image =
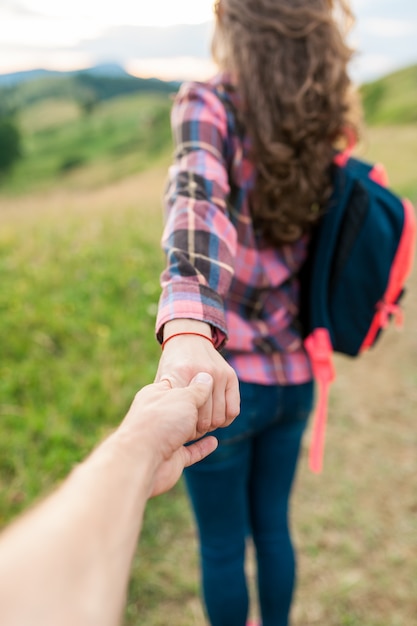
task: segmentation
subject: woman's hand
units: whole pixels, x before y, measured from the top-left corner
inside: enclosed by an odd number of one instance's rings
[[[164,340],[175,334],[194,332],[203,334],[209,339],[191,334],[179,334],[168,341],[165,346],[161,356],[156,377],[156,381],[168,380],[173,388],[178,387],[186,387],[198,372],[205,371],[213,377],[213,390],[208,399],[199,410],[197,426],[197,435],[201,435],[217,428],[229,425],[238,414],[240,410],[240,401],[238,380],[234,371],[217,351],[209,340],[211,336],[211,330],[208,324],[194,320],[179,319],[168,322],[164,327]]]

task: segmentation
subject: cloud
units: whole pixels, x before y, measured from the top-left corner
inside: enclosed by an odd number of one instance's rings
[[[29,16],[18,16],[14,14],[2,15],[0,9],[0,39],[1,45],[8,47],[10,52],[6,51],[6,59],[0,59],[4,62],[16,47],[28,48],[32,48],[34,52],[44,50],[57,48],[64,49],[72,48],[75,50],[79,43],[80,38],[84,38],[97,36],[100,32],[96,27],[95,31],[90,24],[83,22],[79,24],[77,19],[74,19],[65,21],[61,20],[55,21],[51,19],[35,19]]]
[[[391,57],[383,54],[365,54],[367,55],[360,56],[353,61],[351,69],[351,73],[354,80],[358,83],[366,82],[376,77],[385,75],[396,69],[395,63]]]
[[[164,58],[173,56],[184,57],[208,58],[209,52],[212,24],[208,22],[197,25],[180,25],[166,28],[133,26],[120,26],[109,29],[96,38],[81,40],[77,46],[78,51],[90,54],[97,58],[107,57],[115,60],[136,59]]]
[[[17,0],[2,0],[0,10],[4,11],[17,17],[45,18],[44,14],[38,11],[32,9],[26,6]]]
[[[368,33],[379,37],[390,38],[396,38],[411,35],[417,35],[417,20],[411,21],[398,19],[378,18],[368,19],[362,21],[362,29],[364,33]]]
[[[0,58],[7,59],[8,72],[29,68],[26,59],[30,59],[30,67],[50,67],[56,70],[61,64],[67,68],[83,67],[105,62],[117,62],[137,74],[184,78],[203,77],[212,73],[210,62],[210,44],[213,22],[194,25],[181,25],[169,27],[123,26],[108,28],[95,33],[85,33],[83,38],[70,40],[76,30],[68,27],[68,23],[58,22],[53,30],[53,37],[47,35],[41,27],[32,30],[28,20],[21,18],[19,22],[19,32],[22,36],[16,41],[13,28],[0,23],[0,31],[4,31],[0,41]],[[84,24],[84,28],[88,32],[88,24]]]
[[[359,23],[367,19],[378,18],[391,20],[416,21],[416,7],[415,0],[391,0],[352,0],[353,9]]]
[[[50,67],[57,68],[62,64],[66,69],[106,62],[117,62],[135,72],[165,76],[178,74],[203,78],[210,70],[210,44],[213,22],[162,27],[141,26],[128,21],[123,25],[107,26],[105,20],[80,19],[78,12],[73,18],[45,17],[31,8],[37,4],[31,0],[0,0],[0,72],[37,67]],[[352,76],[357,83],[370,80],[400,67],[417,62],[417,29],[416,0],[353,0],[358,18],[352,37],[352,42],[358,53],[352,65]],[[84,0],[87,6],[91,0]],[[123,3],[129,0],[118,0]]]
[[[214,63],[209,59],[190,57],[170,57],[168,58],[144,59],[139,59],[127,62],[125,67],[128,72],[139,77],[157,77],[166,80],[192,80],[197,78],[203,80],[215,74],[216,68]]]
[[[81,21],[88,19],[109,27],[118,24],[123,24],[149,26],[166,26],[174,24],[198,24],[213,18],[212,0],[157,0],[135,2],[131,0],[117,0],[117,2],[97,2],[97,0],[71,0],[67,2],[56,0],[0,0],[0,5],[20,6],[40,13],[50,17],[64,20],[76,17]]]
[[[398,0],[394,3],[390,0],[354,0],[352,4],[356,5],[357,21],[353,32],[352,41],[358,53],[352,65],[352,75],[358,83],[374,79],[395,70],[417,62],[417,16],[415,6],[416,0]]]

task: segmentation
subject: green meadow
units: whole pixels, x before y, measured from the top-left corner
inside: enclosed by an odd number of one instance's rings
[[[23,134],[23,157],[8,177],[2,183],[3,193],[20,194],[45,189],[58,183],[62,189],[81,188],[93,188],[147,169],[170,142],[170,130],[167,122],[171,100],[165,95],[140,94],[136,95],[125,95],[100,102],[89,115],[84,113],[75,99],[54,96],[27,105],[20,111],[19,120]]]
[[[164,264],[159,245],[162,223],[162,195],[171,153],[169,122],[170,99],[168,95],[145,93],[118,96],[98,103],[88,115],[69,97],[47,97],[27,104],[18,115],[24,138],[24,156],[7,178],[0,179],[0,527],[54,486],[121,420],[137,389],[153,380],[160,351],[153,332],[159,293],[159,274]],[[305,440],[293,503],[292,517],[299,554],[299,582],[293,616],[293,626],[412,626],[417,614],[417,432],[415,421],[417,410],[417,276],[413,272],[404,301],[406,320],[402,332],[390,327],[375,348],[358,360],[337,359],[338,377],[332,390],[324,472],[314,477],[307,468],[308,435]],[[195,531],[182,482],[169,493],[150,502],[133,567],[125,618],[125,626],[205,626],[200,600]],[[385,163],[394,188],[417,204],[417,120],[410,115],[388,114],[394,79],[387,76],[387,85],[363,92],[369,124],[360,155]],[[415,108],[414,93],[402,76],[401,111]],[[249,574],[256,616],[252,548],[249,544]],[[371,119],[372,99],[378,97],[379,118]]]

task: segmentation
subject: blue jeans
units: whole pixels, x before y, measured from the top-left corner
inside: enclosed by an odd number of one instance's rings
[[[219,447],[212,455],[186,470],[185,477],[199,532],[203,595],[208,616],[212,626],[245,626],[248,613],[248,593],[244,567],[246,538],[251,534],[256,549],[258,588],[263,626],[287,626],[295,580],[295,557],[288,522],[289,499],[302,438],[313,403],[313,383],[290,386],[267,386],[240,382],[241,398],[241,413],[231,425],[214,433],[219,441]]]

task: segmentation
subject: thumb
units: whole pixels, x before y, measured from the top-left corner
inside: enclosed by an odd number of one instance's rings
[[[211,375],[205,372],[199,372],[191,381],[188,388],[192,390],[196,404],[197,408],[201,408],[208,399],[213,389],[213,379]]]

